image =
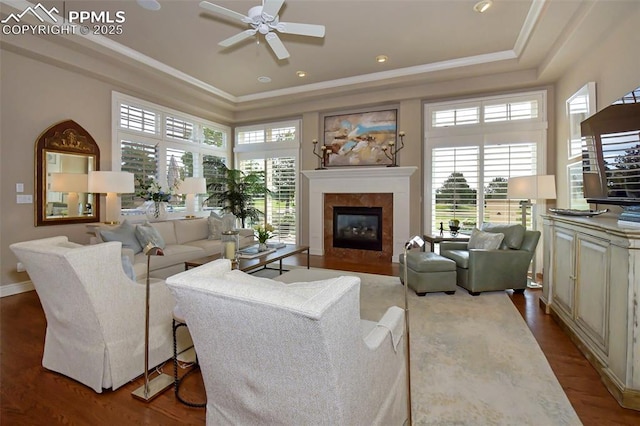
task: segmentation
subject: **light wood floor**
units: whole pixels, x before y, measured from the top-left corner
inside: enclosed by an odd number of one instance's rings
[[[188,424],[203,425],[205,421],[205,408],[189,408],[176,400],[172,390],[168,390],[150,403],[145,403],[132,398],[130,393],[142,384],[141,378],[116,390],[97,394],[85,386],[58,374],[47,371],[41,366],[41,361],[46,322],[35,291],[0,299],[0,329],[1,337],[0,386],[1,398],[0,425],[51,425],[58,424],[81,425],[167,425]],[[523,315],[580,418],[585,425],[640,425],[640,412],[621,408],[605,388],[596,372],[551,317],[544,314],[538,306],[539,290],[528,290],[522,295],[509,294],[514,304]],[[311,256],[311,266],[397,276],[397,265],[387,264],[365,265]],[[183,397],[196,401],[204,399],[204,390],[199,373],[185,381]],[[307,256],[299,256],[292,263],[304,264]],[[172,375],[172,363],[167,363],[162,369]]]

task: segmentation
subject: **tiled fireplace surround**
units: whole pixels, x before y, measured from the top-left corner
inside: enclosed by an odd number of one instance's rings
[[[417,167],[363,167],[347,169],[308,170],[302,172],[309,180],[309,242],[311,254],[342,257],[356,262],[398,261],[399,254],[403,252],[403,246],[410,236],[410,176],[416,171]],[[366,250],[332,248],[333,219],[331,207],[338,205],[347,206],[363,206],[370,207],[379,206],[383,208],[383,248],[381,252]]]

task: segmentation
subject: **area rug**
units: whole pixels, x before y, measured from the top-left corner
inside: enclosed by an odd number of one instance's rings
[[[534,338],[518,311],[504,292],[488,292],[474,298],[461,288],[455,294],[433,293],[421,298],[409,291],[413,417],[414,424],[421,425],[580,425],[581,423]],[[378,320],[389,306],[395,305],[403,307],[404,289],[397,277],[311,268],[313,269],[295,269],[275,279],[285,282],[308,281],[343,275],[355,275],[361,278],[361,317],[370,320]]]

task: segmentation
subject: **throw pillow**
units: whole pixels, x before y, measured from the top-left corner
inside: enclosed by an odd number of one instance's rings
[[[102,240],[106,242],[115,241],[120,241],[123,248],[131,248],[135,254],[142,252],[142,247],[135,234],[135,226],[130,223],[125,219],[119,226],[111,229],[101,229],[99,232]]]
[[[132,281],[136,281],[136,275],[130,258],[126,255],[121,255],[122,266],[125,273]]]
[[[209,240],[220,240],[222,231],[222,220],[219,216],[212,212],[208,218],[208,230],[209,228],[208,237]]]
[[[166,244],[164,240],[158,231],[149,222],[145,222],[145,224],[136,226],[135,233],[136,236],[143,248],[150,243],[154,246],[161,248],[165,248]]]
[[[500,233],[504,234],[504,238],[501,244],[501,249],[520,249],[525,233],[525,228],[520,224],[497,224],[485,222],[481,228],[482,231],[496,233]]]
[[[495,250],[499,248],[501,243],[504,238],[504,234],[500,233],[496,233],[484,232],[474,228],[470,237],[468,245],[468,249],[476,249]]]

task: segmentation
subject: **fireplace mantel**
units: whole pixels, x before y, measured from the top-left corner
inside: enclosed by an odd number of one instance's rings
[[[334,168],[323,170],[306,170],[301,173],[309,179],[309,236],[310,254],[324,255],[324,193],[393,193],[393,259],[396,263],[403,250],[404,244],[410,237],[410,177],[416,171],[418,167],[361,167],[357,168]]]

